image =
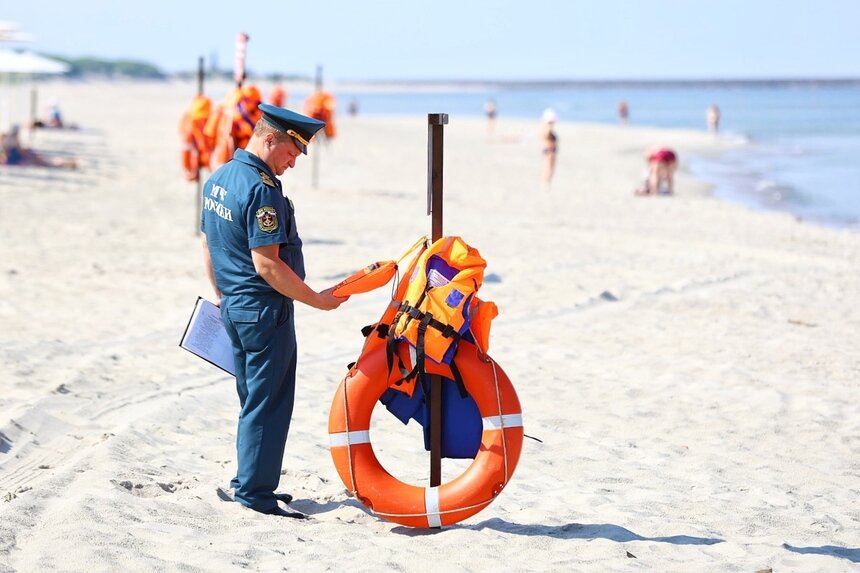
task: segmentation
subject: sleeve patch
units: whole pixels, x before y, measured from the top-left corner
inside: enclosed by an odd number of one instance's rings
[[[261,231],[269,233],[273,232],[278,229],[279,224],[278,221],[277,212],[275,208],[270,206],[264,206],[256,211],[256,220]]]

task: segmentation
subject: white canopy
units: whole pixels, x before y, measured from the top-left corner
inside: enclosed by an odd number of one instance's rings
[[[62,62],[41,56],[31,52],[0,49],[0,74],[60,74],[65,73],[69,70],[69,66]]]

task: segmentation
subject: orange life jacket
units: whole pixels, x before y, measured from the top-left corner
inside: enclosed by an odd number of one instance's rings
[[[334,113],[336,105],[336,101],[333,95],[328,92],[320,90],[312,93],[308,97],[304,102],[303,109],[304,114],[315,119],[325,122],[324,133],[326,138],[333,139],[336,135],[336,129],[334,119]]]
[[[482,284],[486,262],[475,248],[468,245],[459,237],[442,237],[420,254],[411,273],[396,314],[387,333],[389,366],[393,367],[395,357],[404,380],[410,381],[426,370],[425,357],[436,363],[450,366],[455,380],[459,381],[454,359],[460,337],[466,337],[474,341],[482,352],[487,353],[491,320],[499,313],[494,303],[482,301],[475,295]],[[407,366],[402,356],[397,354],[397,344],[404,341],[414,350],[414,358]]]
[[[224,113],[224,108],[219,106],[216,116],[215,126],[215,130],[209,130],[213,135],[213,148],[210,160],[210,165],[213,170],[229,161],[232,157],[235,150],[233,138],[230,134],[230,129],[231,123],[227,114]],[[210,125],[207,124],[207,130]]]
[[[236,141],[233,134],[234,128],[234,112],[243,95],[241,88],[235,88],[221,103],[216,106],[210,115],[204,128],[204,134],[210,143],[211,154],[209,167],[213,170],[227,162],[231,159],[236,148]]]
[[[211,111],[211,101],[206,97],[201,95],[194,98],[189,109],[184,113],[180,120],[179,130],[182,143],[181,160],[184,173],[187,180],[192,181],[198,181],[200,168],[209,167],[211,146],[209,140],[203,132]]]
[[[390,260],[376,262],[354,273],[336,285],[332,292],[333,296],[344,297],[367,292],[387,284],[397,271],[397,261]]]
[[[272,89],[269,95],[269,103],[277,107],[283,107],[286,102],[287,96],[286,90],[280,85],[275,85]]]
[[[259,90],[254,85],[249,85],[240,89],[233,108],[232,124],[230,133],[233,139],[233,145],[234,149],[244,148],[247,144],[252,134],[257,121],[262,117],[262,113],[259,109],[261,98]]]

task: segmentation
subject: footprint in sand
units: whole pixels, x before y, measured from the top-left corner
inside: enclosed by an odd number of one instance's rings
[[[147,484],[134,483],[128,480],[110,480],[112,484],[122,490],[135,496],[148,498],[161,496],[170,493],[174,493],[177,489],[176,485],[169,483],[158,482]]]

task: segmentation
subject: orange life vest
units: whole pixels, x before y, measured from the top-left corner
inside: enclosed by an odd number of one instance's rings
[[[204,133],[204,129],[211,112],[211,101],[206,97],[201,95],[195,97],[189,108],[180,119],[179,130],[182,143],[181,160],[184,173],[187,180],[192,181],[198,181],[200,168],[209,167],[211,146],[210,142]]]
[[[418,346],[423,331],[423,344],[425,355],[438,363],[450,361],[450,353],[458,338],[470,327],[474,312],[482,305],[475,295],[482,283],[486,262],[475,248],[468,245],[459,237],[443,237],[434,243],[419,256],[416,269],[410,277],[398,315],[393,324],[392,336],[405,339],[413,346]],[[482,327],[488,328],[488,323]]]
[[[272,89],[269,95],[269,103],[277,107],[283,107],[286,102],[287,96],[286,90],[280,85],[275,85]]]
[[[261,98],[259,90],[255,86],[251,85],[241,88],[238,92],[233,110],[231,133],[234,149],[243,149],[247,144],[252,134],[257,121],[262,117],[262,113],[259,109]]]
[[[486,353],[488,349],[490,322],[499,313],[494,303],[481,301],[476,294],[482,283],[486,263],[477,250],[464,242],[461,237],[442,237],[424,250],[417,259],[387,333],[389,366],[393,370],[395,359],[401,378],[398,388],[411,395],[417,375],[426,372],[425,358],[429,358],[433,363],[449,365],[455,381],[463,387],[454,360],[460,338],[465,337],[476,344],[481,351]],[[407,362],[397,352],[398,342],[406,341],[415,357]]]
[[[234,151],[233,144],[233,140],[230,135],[231,119],[231,115],[226,113],[225,110],[230,108],[229,98],[228,100],[219,104],[215,107],[210,115],[204,128],[204,133],[211,145],[210,166],[213,170],[222,165],[231,159]]]
[[[315,119],[325,122],[324,133],[326,138],[333,139],[336,135],[336,129],[334,119],[334,113],[336,105],[336,101],[334,96],[328,92],[322,90],[311,93],[304,102],[303,109],[304,114]]]
[[[259,91],[252,86],[246,88],[237,88],[227,95],[224,101],[215,107],[204,128],[204,132],[211,144],[211,151],[210,165],[213,170],[231,159],[236,149],[244,147],[253,132],[253,126],[250,122],[255,123],[261,113],[258,108],[259,102]],[[247,120],[240,114],[240,110],[251,110],[245,113]],[[256,104],[252,103],[256,95]]]
[[[333,296],[346,297],[355,294],[365,293],[380,287],[387,283],[397,273],[397,261],[389,260],[391,261],[382,261],[374,263],[354,273],[336,285],[332,292]]]

